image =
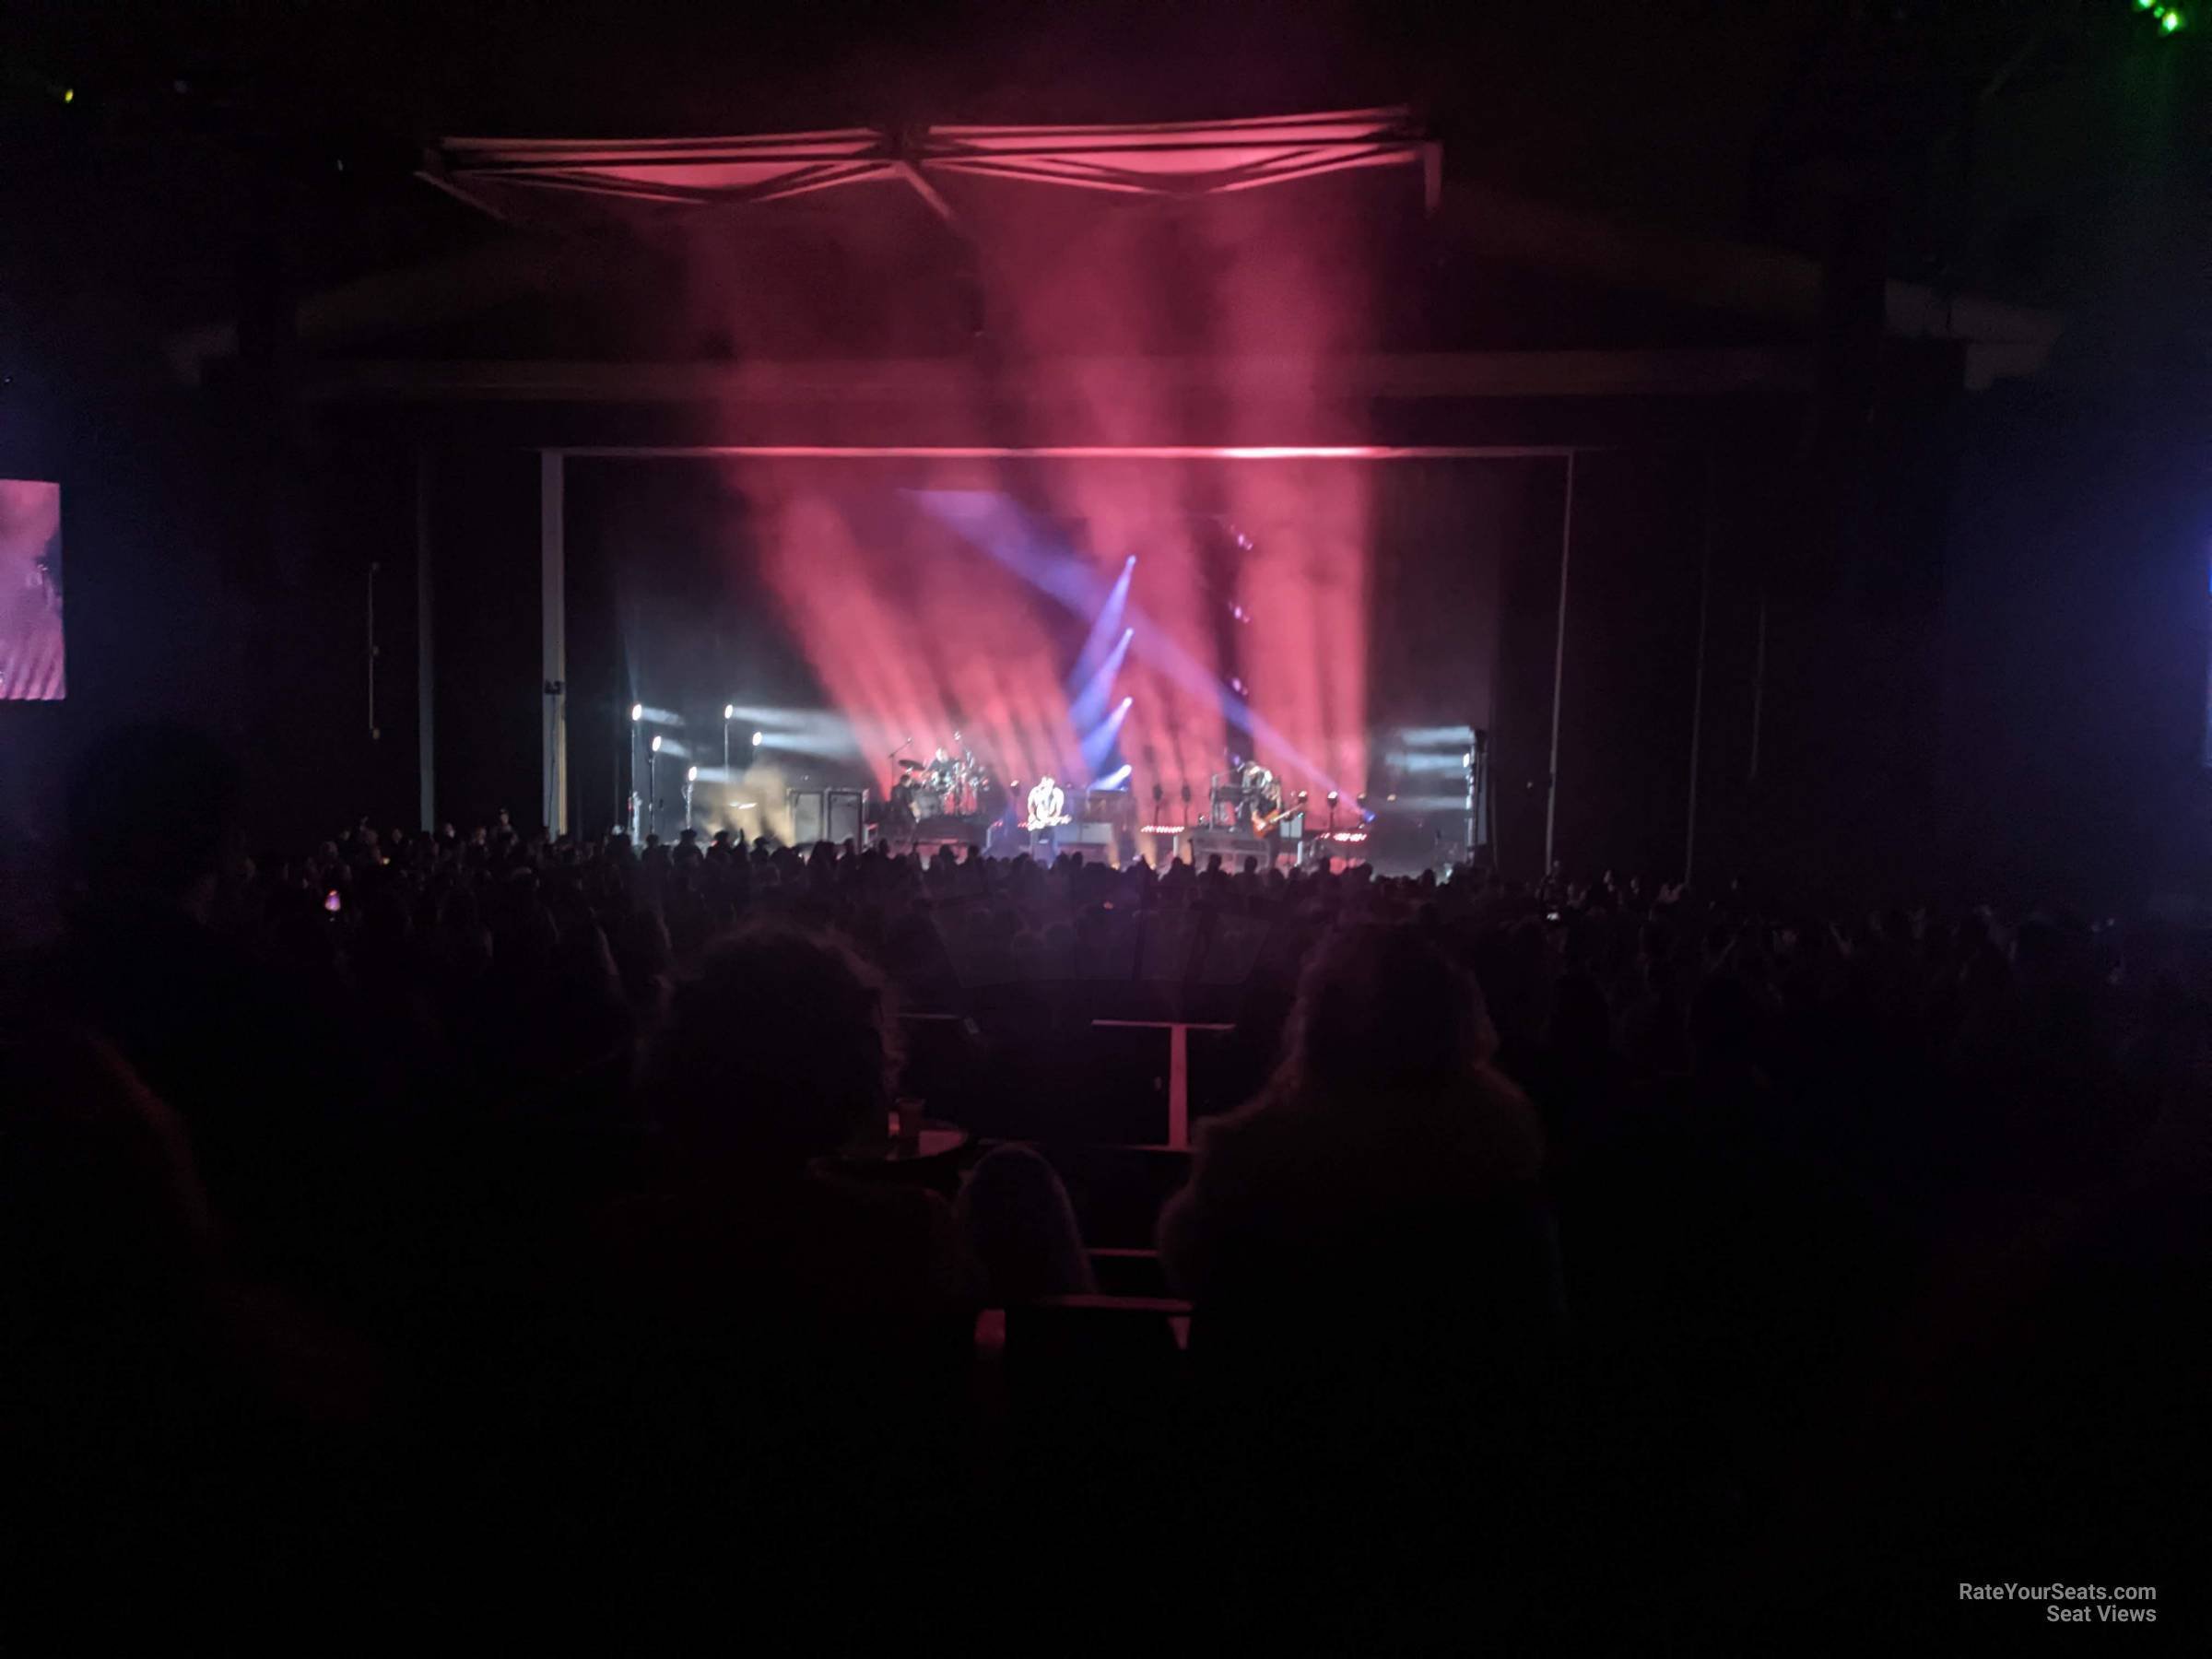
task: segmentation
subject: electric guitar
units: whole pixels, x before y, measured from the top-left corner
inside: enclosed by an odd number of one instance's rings
[[[1035,794],[1031,795],[1025,828],[1032,834],[1071,823],[1073,819],[1065,813],[1065,795],[1064,792],[1056,788],[1051,791],[1044,800],[1040,801]]]

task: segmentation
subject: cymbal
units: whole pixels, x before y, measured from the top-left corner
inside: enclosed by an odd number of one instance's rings
[[[925,765],[910,758],[900,758],[898,763],[902,771],[919,771],[927,770]]]

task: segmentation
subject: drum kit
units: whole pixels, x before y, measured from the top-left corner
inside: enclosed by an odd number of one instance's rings
[[[904,806],[917,823],[938,818],[974,818],[983,811],[985,794],[993,785],[985,768],[965,748],[957,759],[940,748],[929,761],[902,758],[897,760],[901,774],[890,792],[893,804]]]

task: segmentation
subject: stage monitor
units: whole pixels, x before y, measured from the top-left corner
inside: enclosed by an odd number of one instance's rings
[[[0,700],[59,700],[65,695],[61,548],[61,490],[58,482],[0,478]]]

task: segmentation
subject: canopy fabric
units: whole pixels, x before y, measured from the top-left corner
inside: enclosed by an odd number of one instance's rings
[[[1265,187],[1350,169],[1420,165],[1432,205],[1440,171],[1438,148],[1400,108],[1221,122],[1097,125],[935,125],[913,132],[857,128],[749,136],[609,140],[453,138],[432,147],[423,178],[499,218],[539,217],[562,194],[672,208],[769,201],[854,185],[895,181],[912,188],[938,212],[950,212],[932,181],[955,174],[1142,195],[1201,195]]]

